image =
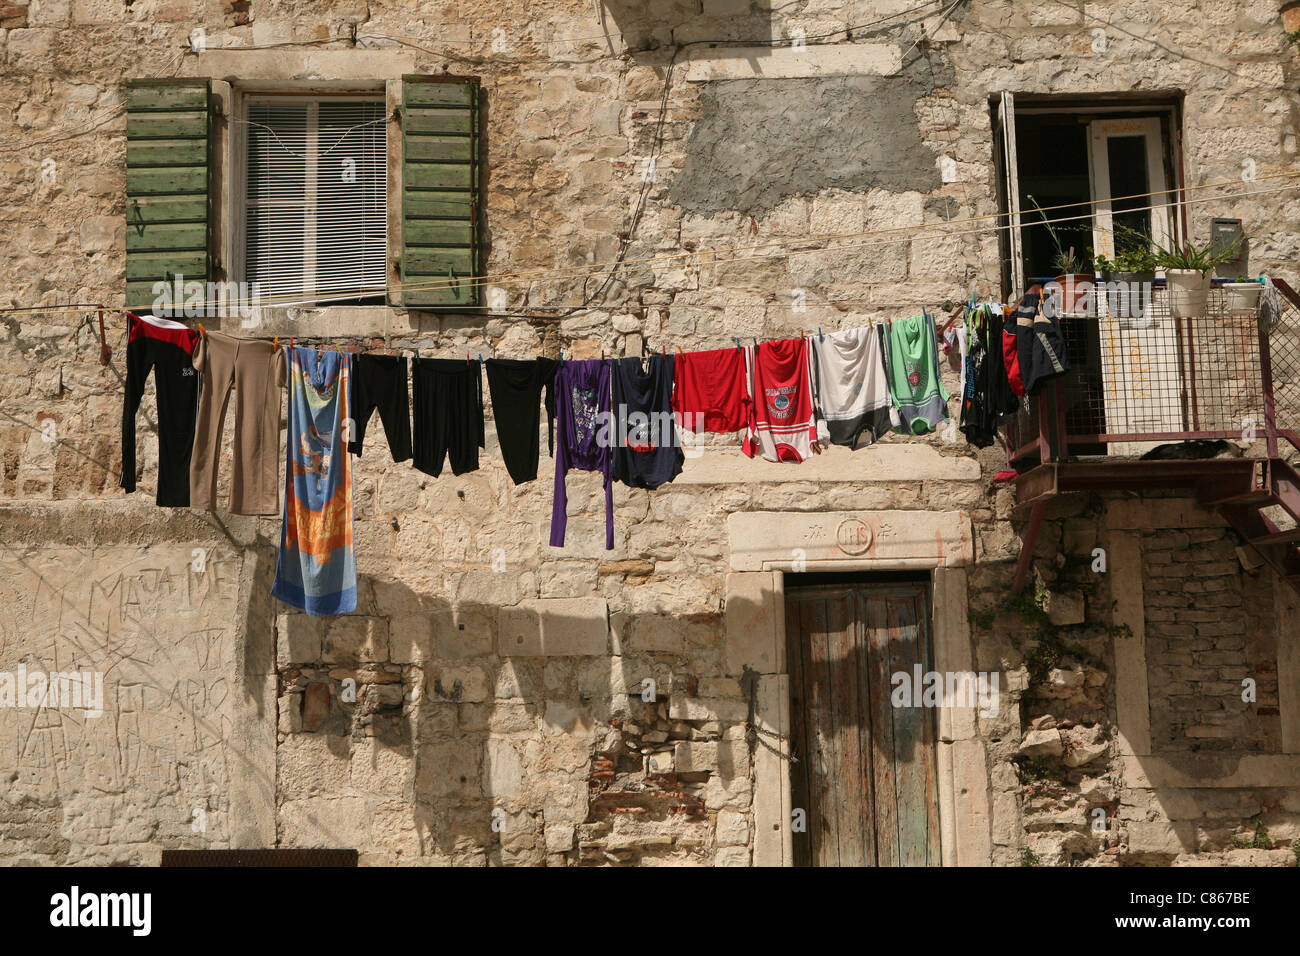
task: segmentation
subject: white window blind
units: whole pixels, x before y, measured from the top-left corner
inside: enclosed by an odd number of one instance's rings
[[[387,192],[385,106],[382,99],[325,98],[310,100],[252,100],[248,107],[247,200],[245,256],[246,281],[257,284],[262,303],[383,300],[387,268],[386,207]]]

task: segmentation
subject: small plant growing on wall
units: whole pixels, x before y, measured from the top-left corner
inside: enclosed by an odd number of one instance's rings
[[[1234,848],[1243,849],[1261,849],[1268,850],[1274,848],[1274,842],[1268,834],[1260,814],[1256,814],[1251,819],[1254,829],[1253,835],[1247,837],[1239,834],[1233,837],[1232,841]]]

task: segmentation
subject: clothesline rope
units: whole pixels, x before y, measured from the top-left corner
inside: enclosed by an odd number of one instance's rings
[[[925,224],[794,239],[737,247],[730,250],[698,250],[625,260],[621,263],[605,263],[579,271],[546,270],[530,273],[501,273],[455,281],[445,280],[397,285],[400,291],[423,291],[495,285],[529,284],[550,280],[583,278],[602,274],[612,265],[623,268],[657,262],[669,262],[699,257],[712,265],[772,258],[768,256],[725,256],[722,252],[741,252],[786,247],[795,244],[818,243],[818,248],[789,250],[789,254],[796,255],[883,246],[923,239],[964,237],[1015,228],[1013,223],[997,224],[970,230],[951,230],[950,226],[1008,218],[1013,214],[1002,212],[947,221],[942,228],[926,230]],[[285,307],[313,304],[347,296],[379,295],[388,291],[386,286],[358,286],[327,290],[315,299],[286,300],[292,297],[272,296],[256,299],[228,299],[225,304],[232,308],[274,305]],[[1088,201],[1041,207],[1044,212],[1082,206],[1094,207],[1104,202],[1115,203],[1179,192],[1184,193],[1219,188],[1240,183],[1239,179],[1218,182]],[[1148,211],[1271,194],[1300,187],[1300,182],[1291,182],[1269,190],[1248,190],[1231,194],[1179,200],[1126,209],[1124,213]],[[1092,217],[1091,213],[1021,222],[1021,228],[1087,220]],[[910,232],[905,236],[881,241],[824,246],[833,240],[885,235],[899,232]],[[1299,179],[1300,171],[1259,177],[1254,182]],[[39,307],[0,309],[0,313],[27,311],[42,312],[76,308],[71,306],[57,306],[47,310]],[[85,308],[101,308],[97,304]]]
[[[580,269],[498,273],[461,279],[441,279],[397,284],[397,290],[403,292],[456,290],[583,278],[601,275],[611,268],[623,270],[636,266],[698,258],[711,265],[767,259],[771,256],[737,256],[724,254],[786,247],[789,255],[797,255],[884,246],[922,239],[963,237],[1017,228],[1013,223],[1002,223],[971,230],[951,230],[951,226],[1011,218],[1012,214],[1000,212],[947,221],[942,228],[929,229],[923,224],[792,239],[737,247],[727,250],[698,250],[600,263]],[[227,305],[239,307],[308,305],[337,298],[386,294],[391,286],[371,284],[333,288],[320,291],[315,299],[302,299],[289,294],[251,299],[227,300]],[[1191,192],[1239,184],[1242,180],[1235,180],[1114,197],[1108,200],[1093,200],[1040,207],[1043,212],[1086,206],[1093,207],[1180,192]],[[1300,183],[1295,182],[1272,190],[1248,190],[1234,194],[1177,200],[1124,209],[1125,213],[1152,211],[1268,194],[1298,187]],[[1021,222],[1020,229],[1088,220],[1090,213],[1039,219],[1032,222]],[[906,236],[878,242],[824,245],[835,240],[887,235],[907,231]],[[1300,179],[1300,171],[1258,177],[1255,182]],[[789,249],[791,245],[804,245],[816,243],[817,248]]]

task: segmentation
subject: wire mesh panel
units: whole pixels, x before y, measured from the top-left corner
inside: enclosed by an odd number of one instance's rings
[[[1286,297],[1279,296],[1281,311],[1268,330],[1269,354],[1271,365],[1271,376],[1277,426],[1283,429],[1297,429],[1300,425],[1300,310]]]
[[[1158,285],[1128,299],[1117,299],[1114,290],[1098,289],[1096,314],[1065,314],[1060,320],[1071,370],[1063,377],[1064,423],[1072,454],[1139,455],[1157,443],[1182,439],[1207,438],[1223,432],[1249,440],[1264,433],[1264,382],[1260,352],[1258,306],[1235,310],[1230,296],[1222,289],[1212,289],[1204,308],[1191,318],[1173,316],[1165,288]],[[1274,382],[1286,385],[1289,408],[1300,409],[1300,314],[1287,302],[1283,320],[1269,337],[1283,355],[1274,358]],[[1049,387],[1026,401],[1014,432],[1016,442],[1029,442],[1039,433],[1039,414],[1055,414]]]

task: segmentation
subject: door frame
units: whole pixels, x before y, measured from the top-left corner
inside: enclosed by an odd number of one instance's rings
[[[854,606],[859,608],[858,597],[865,601],[875,596],[908,594],[919,601],[920,611],[917,622],[919,639],[918,660],[926,672],[935,670],[933,630],[933,581],[928,578],[905,581],[863,578],[837,583],[808,583],[792,589],[797,592],[852,597]],[[933,761],[934,782],[927,795],[934,803],[925,807],[928,831],[934,834],[935,842],[926,849],[940,849],[940,859],[926,865],[942,865],[942,843],[938,821],[938,720],[933,707],[922,707],[922,720],[928,725],[923,732],[926,739],[926,758]],[[803,853],[794,852],[796,865],[816,865],[811,858],[815,849],[811,837],[814,820],[813,778],[809,771],[810,761],[806,759],[800,764],[790,766],[792,794],[805,791],[809,840],[805,844]],[[866,799],[872,835],[873,852],[878,845],[879,792],[878,781],[873,774],[868,786]],[[794,730],[801,725],[807,738],[808,726],[797,721],[792,707],[790,741],[810,757],[807,740],[797,740]],[[861,754],[865,766],[874,767],[876,728],[869,725],[870,732],[861,743],[862,747],[872,746],[871,754]],[[798,687],[791,676],[790,697],[792,702],[800,691],[807,697],[809,686],[808,674],[800,669],[804,686]],[[852,625],[864,639],[868,625],[867,618],[858,616],[852,619]],[[788,626],[785,631],[787,662],[797,649]],[[874,689],[892,698],[892,686]],[[867,649],[864,640],[853,645],[862,653]],[[867,708],[874,718],[876,707],[871,703]],[[801,777],[802,787],[795,787],[796,777]],[[897,754],[892,750],[889,756],[892,761]],[[861,680],[863,674],[857,673],[854,679]],[[841,805],[837,810],[842,813],[847,809]],[[856,684],[859,695],[864,689]]]

